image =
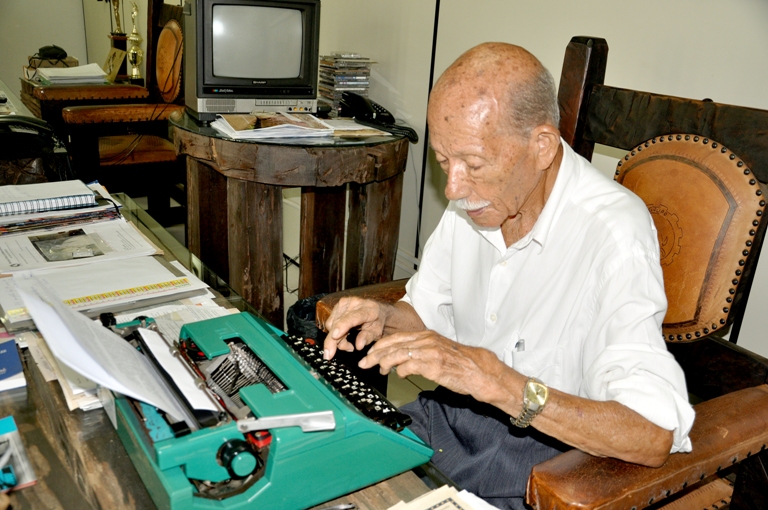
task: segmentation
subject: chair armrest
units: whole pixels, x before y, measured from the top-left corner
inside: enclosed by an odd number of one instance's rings
[[[693,445],[693,452],[672,454],[663,466],[656,468],[645,467],[609,458],[597,458],[577,450],[569,451],[534,467],[528,482],[526,499],[528,504],[539,509],[571,508],[586,509],[599,508],[603,510],[614,509],[643,508],[691,485],[766,448],[768,441],[768,384],[737,391],[696,405],[696,419],[690,435]]]
[[[184,106],[173,104],[129,104],[125,105],[78,106],[63,108],[62,113],[62,118],[66,124],[87,124],[110,123],[166,121],[172,113],[184,110]]]
[[[394,303],[401,299],[405,293],[405,286],[409,279],[402,279],[384,283],[368,285],[345,290],[329,294],[321,299],[316,305],[316,322],[319,329],[324,330],[324,324],[329,317],[333,308],[342,297],[357,297],[390,303]]]
[[[85,100],[111,100],[144,99],[149,97],[149,92],[146,88],[134,85],[96,84],[94,85],[51,85],[35,86],[33,90],[33,94],[35,98],[41,101],[62,101]]]

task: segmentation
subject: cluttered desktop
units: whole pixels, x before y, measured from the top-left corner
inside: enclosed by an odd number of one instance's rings
[[[0,294],[5,340],[14,339],[22,348],[23,381],[15,390],[26,394],[3,393],[2,409],[16,418],[27,450],[20,453],[36,469],[30,488],[11,492],[20,501],[34,502],[40,496],[35,487],[51,490],[53,482],[34,460],[42,448],[68,449],[65,439],[82,438],[76,452],[64,451],[64,471],[75,477],[93,508],[135,507],[120,501],[105,501],[109,476],[91,471],[90,465],[115,446],[87,445],[112,425],[125,453],[152,505],[161,508],[308,508],[384,480],[427,462],[433,452],[407,429],[408,419],[379,393],[336,362],[323,360],[321,347],[310,340],[289,336],[256,314],[231,307],[248,308],[179,245],[174,246],[162,232],[142,210],[143,222],[126,221],[128,197],[111,195],[97,184],[66,182],[0,187],[0,225],[22,230],[12,233],[0,229],[0,270],[4,287]],[[62,430],[42,445],[28,425],[31,419],[39,430]],[[320,474],[329,470],[345,474],[329,480]],[[132,490],[116,496],[134,504]],[[116,474],[128,473],[123,459]],[[71,416],[55,416],[64,406]],[[197,276],[214,283],[213,289]],[[231,297],[222,303],[222,291]]]

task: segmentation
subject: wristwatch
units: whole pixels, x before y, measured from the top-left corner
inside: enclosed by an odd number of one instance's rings
[[[545,407],[548,396],[548,387],[538,379],[532,377],[527,380],[523,393],[523,408],[520,414],[517,418],[509,417],[512,424],[520,428],[528,427],[532,421]]]

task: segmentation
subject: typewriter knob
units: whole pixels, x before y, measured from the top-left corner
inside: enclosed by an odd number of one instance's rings
[[[254,472],[258,466],[258,462],[255,453],[251,447],[246,441],[238,439],[232,439],[223,444],[220,448],[218,454],[221,463],[227,470],[230,475],[233,479],[241,479],[245,478]]]

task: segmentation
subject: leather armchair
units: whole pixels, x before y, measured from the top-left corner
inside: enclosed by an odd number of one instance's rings
[[[616,88],[603,85],[608,49],[605,39],[575,36],[566,49],[559,90],[562,136],[578,153],[591,160],[595,142],[629,151],[616,170],[616,179],[633,190],[646,202],[657,226],[662,247],[662,265],[669,308],[662,330],[669,348],[685,371],[688,389],[697,414],[691,434],[693,452],[673,454],[661,468],[650,468],[572,450],[536,466],[528,481],[527,503],[536,509],[564,508],[637,509],[653,506],[668,509],[711,508],[768,508],[768,360],[736,345],[766,227],[764,218],[768,175],[768,139],[753,127],[768,124],[768,111]],[[341,294],[354,294],[393,301],[402,296],[404,280],[379,290],[374,286],[328,295],[317,304],[317,322],[322,325]],[[722,336],[730,326],[728,341]]]

